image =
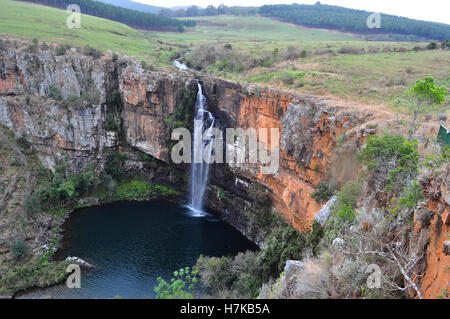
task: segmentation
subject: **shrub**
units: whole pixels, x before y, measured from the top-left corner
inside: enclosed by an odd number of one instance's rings
[[[28,216],[33,216],[37,213],[41,211],[41,202],[40,198],[39,193],[35,192],[26,197],[25,202],[25,210]]]
[[[358,54],[360,53],[360,49],[356,47],[350,46],[344,46],[339,49],[338,53],[343,54]]]
[[[66,48],[64,45],[60,45],[56,48],[55,53],[57,56],[61,56],[65,54],[67,49]]]
[[[26,255],[28,248],[27,244],[22,240],[17,240],[10,246],[10,250],[12,255],[15,260],[19,260],[24,258]]]
[[[109,131],[118,131],[119,127],[119,125],[115,118],[114,114],[108,114],[105,121],[105,129]]]
[[[102,52],[96,49],[89,46],[85,46],[83,50],[83,52],[85,55],[93,57],[95,59],[96,59],[100,58],[103,54]]]
[[[119,181],[124,177],[124,167],[126,156],[116,151],[109,155],[105,164],[105,172],[107,173],[113,178]]]
[[[316,191],[311,195],[312,198],[316,200],[317,203],[322,203],[326,202],[334,195],[334,191],[330,190],[328,182],[324,181],[322,181],[315,187]]]
[[[259,276],[258,252],[247,251],[237,255],[232,259],[228,257],[205,257],[201,255],[198,259],[195,268],[199,271],[199,275],[202,283],[216,298],[255,298],[258,294],[261,283]]]
[[[360,195],[361,189],[361,187],[359,183],[355,181],[353,181],[344,185],[341,190],[338,194],[337,196],[338,202],[347,205],[352,208],[356,207],[357,201]]]
[[[434,50],[438,48],[438,43],[436,42],[432,42],[430,43],[425,47],[429,50]]]
[[[56,100],[60,100],[61,98],[60,92],[58,87],[55,85],[51,85],[50,87],[49,85],[48,95],[49,97],[54,99]]]
[[[271,278],[276,277],[281,273],[287,260],[292,259],[297,260],[301,259],[303,250],[306,246],[306,241],[303,235],[296,230],[292,226],[284,225],[276,228],[271,232],[268,239],[262,249],[258,261],[260,265],[261,279],[265,282]]]
[[[201,254],[198,259],[194,268],[198,270],[201,280],[202,284],[209,288],[212,293],[216,295],[223,291],[228,289],[232,286],[233,276],[231,268],[232,266],[232,259],[224,256],[220,257],[206,257]]]
[[[418,174],[418,161],[420,156],[417,150],[417,140],[408,140],[401,136],[386,134],[382,136],[371,135],[368,139],[366,145],[361,151],[359,155],[363,162],[368,167],[369,171],[382,173],[387,171],[389,176],[387,185],[389,190],[402,190],[404,185]]]
[[[153,289],[157,294],[157,299],[194,299],[193,291],[198,281],[197,276],[198,271],[193,269],[191,273],[189,266],[174,272],[174,278],[171,279],[170,283],[166,282],[163,278],[159,277],[157,279],[159,285]]]

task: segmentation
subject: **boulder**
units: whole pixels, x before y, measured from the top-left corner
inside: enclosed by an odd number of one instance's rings
[[[93,268],[95,267],[91,264],[78,257],[68,257],[64,260],[66,261],[73,262],[78,264],[83,267],[88,268]]]
[[[316,213],[315,218],[315,220],[322,225],[324,225],[332,213],[331,209],[337,200],[337,198],[338,197],[334,196]]]

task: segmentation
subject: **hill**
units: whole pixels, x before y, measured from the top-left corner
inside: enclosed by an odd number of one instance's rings
[[[134,10],[150,13],[157,14],[162,8],[162,7],[144,4],[136,2],[129,0],[97,0],[99,1],[108,4]]]
[[[7,0],[0,0],[0,35],[4,40],[8,38],[12,39],[23,39],[27,40],[38,39],[40,43],[45,42],[49,42],[69,45],[73,47],[80,46],[89,46],[101,50],[106,50],[117,51],[124,54],[145,57],[149,57],[152,52],[156,51],[157,45],[147,39],[143,33],[121,23],[87,15],[82,15],[81,24],[81,29],[68,29],[66,25],[66,20],[69,15],[66,11],[46,6],[31,3]]]
[[[450,25],[446,24],[416,20],[384,14],[382,14],[381,24],[381,28],[368,28],[366,22],[371,13],[366,11],[350,9],[336,6],[324,5],[318,3],[315,5],[301,5],[297,4],[287,5],[265,5],[259,8],[259,13],[264,16],[276,18],[285,21],[305,26],[318,28],[333,29],[346,32],[353,32],[372,35],[383,34],[395,34],[406,35],[441,41],[450,39]]]
[[[82,13],[104,18],[123,23],[136,28],[150,30],[157,30],[178,31],[183,32],[185,26],[194,26],[193,22],[188,20],[183,21],[150,13],[142,12],[108,4],[99,1],[87,0],[71,0],[69,4],[77,4],[81,9]],[[68,4],[66,0],[34,0],[33,2],[56,7],[63,9],[66,9]]]

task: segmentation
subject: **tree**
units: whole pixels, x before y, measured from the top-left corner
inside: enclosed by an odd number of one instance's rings
[[[24,258],[27,252],[28,248],[27,244],[22,240],[18,240],[14,242],[10,247],[11,252],[14,259],[17,260]]]
[[[205,10],[205,15],[209,16],[213,16],[217,14],[217,10],[216,9],[213,5],[209,5]]]
[[[186,16],[191,17],[198,16],[199,14],[199,8],[196,6],[189,6],[191,7],[187,8],[186,12]]]
[[[174,272],[174,278],[170,279],[170,283],[166,282],[163,278],[159,277],[157,278],[158,284],[154,289],[157,294],[157,299],[194,299],[193,291],[197,282],[198,282],[197,276],[198,270],[192,270],[191,272],[189,267],[186,267]]]
[[[410,138],[414,132],[418,129],[418,121],[420,116],[431,110],[436,108],[436,106],[441,104],[445,99],[445,95],[448,89],[444,86],[436,87],[434,78],[430,76],[425,78],[424,80],[417,80],[415,85],[410,89],[406,92],[408,103],[408,107],[411,112],[413,116],[409,133]]]

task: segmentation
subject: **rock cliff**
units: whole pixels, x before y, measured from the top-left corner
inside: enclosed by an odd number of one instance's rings
[[[72,170],[78,171],[91,162],[98,171],[102,168],[109,153],[116,148],[128,153],[127,166],[130,170],[146,171],[139,155],[146,154],[170,165],[170,133],[174,123],[174,115],[179,108],[184,108],[184,113],[193,113],[197,84],[193,72],[175,70],[155,71],[143,69],[140,63],[128,57],[116,58],[109,53],[97,60],[72,50],[60,57],[44,50],[35,51],[8,49],[0,52],[0,123],[31,144],[46,167],[54,168],[55,156],[63,152],[68,156]],[[280,128],[280,164],[278,173],[264,176],[255,165],[246,164],[236,168],[222,163],[213,166],[207,197],[207,205],[249,237],[259,242],[259,237],[247,228],[249,218],[246,212],[253,206],[248,186],[260,183],[272,200],[273,209],[282,214],[283,218],[299,230],[310,229],[316,213],[322,208],[311,196],[317,184],[331,175],[342,182],[357,175],[354,156],[367,135],[376,132],[366,124],[373,118],[373,113],[349,108],[315,97],[227,81],[204,75],[199,75],[211,111],[214,115],[220,128]],[[449,260],[441,252],[448,229],[448,216],[446,222],[432,221],[434,243],[429,246],[429,259]],[[436,263],[429,261],[425,281],[431,285],[442,276],[442,270],[435,268]],[[339,140],[346,140],[345,146],[340,145]],[[444,215],[448,213],[448,204]]]

